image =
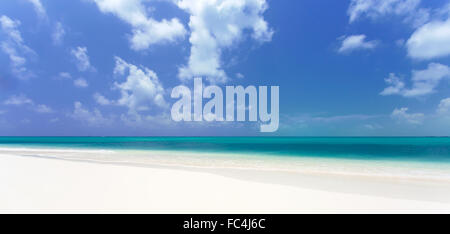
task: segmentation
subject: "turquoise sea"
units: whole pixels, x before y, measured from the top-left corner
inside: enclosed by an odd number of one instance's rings
[[[159,151],[234,154],[258,156],[257,155],[297,158],[308,157],[356,160],[399,161],[429,162],[438,163],[450,163],[450,138],[444,137],[397,138],[393,137],[357,137],[353,138],[301,137],[0,137],[0,147],[31,148],[89,149],[126,151]]]
[[[0,137],[0,155],[11,155],[81,161],[100,163],[122,164],[149,167],[155,166],[210,169],[214,171],[221,170],[253,170],[325,175],[364,176],[404,179],[426,179],[450,182],[450,138],[438,137],[404,138],[396,137],[361,137],[349,138],[313,137]]]

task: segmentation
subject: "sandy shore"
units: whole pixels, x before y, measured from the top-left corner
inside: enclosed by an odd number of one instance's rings
[[[129,165],[119,165],[29,157],[1,154],[0,159],[0,213],[34,213],[38,212],[53,213],[174,213],[355,213],[450,213],[450,195],[450,185],[446,184],[419,181],[393,182],[374,180],[367,178],[346,178],[278,174],[273,172],[269,174],[259,171],[220,171],[195,169],[138,167]],[[437,197],[426,197],[434,193]],[[389,196],[392,190],[393,196]]]

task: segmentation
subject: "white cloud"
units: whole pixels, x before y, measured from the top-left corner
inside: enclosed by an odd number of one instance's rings
[[[423,70],[414,70],[412,74],[412,88],[407,88],[404,82],[394,74],[390,74],[389,78],[385,79],[386,82],[389,86],[380,94],[384,96],[393,95],[400,95],[406,97],[417,97],[427,95],[433,93],[441,81],[446,78],[450,78],[450,69],[448,66],[436,63],[429,64],[427,69]]]
[[[107,118],[103,116],[101,112],[97,109],[92,110],[94,111],[89,111],[88,109],[84,108],[81,102],[75,102],[74,105],[74,111],[70,115],[72,118],[82,122],[90,126],[100,126],[109,125],[112,123],[112,119]]]
[[[46,11],[41,2],[39,1],[41,0],[26,0],[29,2],[33,5],[35,11],[38,16],[42,18],[46,18],[47,16]]]
[[[392,95],[400,95],[404,92],[405,88],[405,83],[398,77],[393,73],[390,73],[388,78],[385,79],[385,81],[388,85],[388,87],[384,89],[381,93],[381,95],[385,96]]]
[[[338,116],[318,117],[314,117],[309,119],[309,120],[323,122],[330,123],[334,122],[353,121],[360,121],[373,119],[381,117],[377,115],[362,115],[358,114],[360,115],[344,115]]]
[[[170,20],[165,19],[158,21],[152,18],[147,15],[147,10],[143,3],[146,0],[91,0],[96,3],[101,12],[113,14],[119,18],[132,26],[133,34],[130,39],[132,49],[137,50],[143,50],[147,49],[154,44],[166,42],[172,42],[184,38],[186,31],[184,27],[176,17]]]
[[[27,105],[33,105],[34,103],[34,102],[23,94],[19,94],[21,95],[14,95],[10,97],[2,103],[5,105],[12,105],[16,106]]]
[[[46,114],[55,112],[51,109],[51,108],[45,105],[41,104],[35,104],[35,102],[23,94],[19,94],[21,95],[13,95],[3,102],[4,105],[17,106],[28,106],[30,109],[39,113]]]
[[[77,78],[79,79],[74,80],[74,86],[80,88],[85,88],[89,86],[87,81],[86,80],[82,78]]]
[[[2,30],[13,42],[17,44],[21,44],[23,43],[23,39],[20,32],[17,28],[20,26],[21,22],[17,20],[14,20],[8,17],[8,16],[3,15],[0,17],[0,21]]]
[[[348,53],[357,50],[368,50],[373,49],[378,45],[377,41],[366,41],[366,35],[350,35],[352,36],[347,36],[339,39],[342,41],[342,44],[338,51],[340,53]]]
[[[61,45],[63,43],[63,39],[66,33],[64,28],[62,24],[63,23],[57,22],[54,27],[54,29],[52,35],[52,39],[54,44],[57,45]]]
[[[24,80],[29,78],[33,76],[28,70],[25,65],[27,61],[27,59],[19,54],[15,47],[12,45],[6,42],[2,42],[1,45],[1,49],[4,53],[8,55],[10,60],[11,64],[12,73],[17,77]]]
[[[450,98],[446,98],[446,99],[441,100],[440,104],[439,104],[437,112],[439,115],[443,115],[450,116]]]
[[[433,59],[443,57],[450,55],[450,18],[445,21],[433,21],[424,25],[415,31],[406,44],[408,49],[408,53],[409,57],[416,59]]]
[[[51,109],[51,108],[45,105],[38,105],[34,107],[34,109],[36,112],[46,114],[55,112]]]
[[[66,72],[60,72],[55,78],[55,79],[60,80],[67,80],[72,79],[72,75],[70,73]]]
[[[34,74],[26,68],[27,59],[24,57],[27,55],[34,54],[34,51],[24,44],[24,41],[18,28],[21,23],[17,20],[13,20],[7,16],[0,16],[0,24],[2,33],[6,35],[6,40],[0,42],[0,48],[5,54],[9,56],[12,71],[13,75],[20,79],[25,80],[34,76]]]
[[[221,54],[224,49],[231,47],[242,41],[245,31],[251,30],[253,39],[262,42],[271,41],[273,33],[264,19],[262,14],[269,8],[265,0],[244,0],[240,1],[234,0],[177,0],[177,5],[191,15],[189,25],[191,32],[190,38],[191,48],[188,64],[179,69],[179,78],[183,80],[189,80],[196,76],[205,76],[212,82],[224,82],[228,79],[226,73],[221,67]]]
[[[367,17],[373,20],[379,19],[385,17],[389,15],[393,15],[400,16],[404,17],[404,21],[410,23],[415,27],[419,26],[428,20],[430,16],[429,10],[421,8],[419,8],[421,0],[351,0],[349,8],[347,12],[350,18],[350,23],[352,23],[363,17]]]
[[[236,76],[238,79],[243,79],[246,77],[241,73],[237,73]]]
[[[196,76],[205,76],[212,82],[225,82],[228,78],[222,67],[221,56],[223,49],[232,47],[242,40],[245,32],[252,31],[252,37],[259,42],[271,41],[273,33],[262,16],[267,8],[266,0],[244,0],[240,1],[232,0],[172,0],[167,2],[173,3],[191,15],[189,25],[191,33],[190,37],[191,51],[188,64],[179,69],[179,79],[188,80]],[[153,44],[164,42],[172,42],[184,37],[187,32],[178,19],[164,20],[158,21],[148,16],[148,11],[143,0],[93,0],[102,13],[111,13],[131,25],[133,29],[133,33],[130,39],[132,49],[137,50],[147,49]]]
[[[412,113],[414,114],[407,113],[409,109],[407,108],[399,108],[401,109],[396,109],[392,112],[391,117],[397,120],[402,123],[407,123],[409,124],[418,125],[422,124],[425,117],[425,115],[421,113]]]
[[[76,59],[78,71],[86,71],[91,70],[89,71],[95,70],[92,66],[88,55],[88,51],[86,47],[78,47],[76,48],[71,50],[71,52],[72,56]]]
[[[122,59],[118,57],[115,57],[116,62],[116,66],[113,73],[117,76],[126,76],[126,81],[122,83],[115,82],[113,89],[120,91],[121,97],[117,100],[110,101],[99,94],[95,95],[94,97],[98,103],[103,105],[112,104],[128,107],[130,114],[136,114],[141,111],[146,111],[151,109],[150,106],[153,105],[162,108],[168,107],[164,97],[164,89],[157,76],[153,71],[143,66],[139,67],[135,65],[127,63]]]
[[[104,106],[113,104],[113,102],[109,100],[105,97],[102,95],[98,93],[96,93],[95,95],[94,93],[94,98],[97,103],[101,105],[105,105]]]
[[[362,126],[366,129],[370,130],[374,130],[383,129],[383,126],[382,126],[378,124],[365,124]]]

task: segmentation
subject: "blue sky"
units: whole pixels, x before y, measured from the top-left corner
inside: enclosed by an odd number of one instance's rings
[[[0,135],[88,135],[178,136],[195,135],[369,136],[450,136],[450,0],[426,1],[422,0],[346,0],[341,1],[307,0],[296,1],[278,0],[83,0],[66,1],[45,0],[2,0],[0,7]],[[280,85],[280,130],[272,134],[259,134],[259,125],[254,123],[174,123],[170,117],[170,106],[176,101],[169,98],[172,88],[181,84],[191,87],[193,76],[201,76],[218,85]]]

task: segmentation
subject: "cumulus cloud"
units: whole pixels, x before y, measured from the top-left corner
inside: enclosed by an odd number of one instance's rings
[[[130,38],[131,48],[135,50],[143,50],[147,49],[154,44],[168,42],[173,42],[184,37],[187,31],[177,18],[173,18],[170,20],[165,19],[158,21],[152,18],[147,15],[147,9],[143,3],[146,0],[91,0],[96,3],[101,12],[106,13],[111,13],[132,26],[132,34]]]
[[[21,95],[14,95],[10,97],[2,103],[5,105],[12,105],[16,106],[27,105],[33,105],[34,103],[33,101],[23,94],[19,94]]]
[[[443,79],[450,78],[450,69],[448,66],[437,63],[430,63],[427,69],[423,70],[416,70],[412,72],[412,88],[406,88],[405,82],[394,74],[390,74],[390,76],[385,80],[388,85],[389,86],[380,93],[384,96],[393,95],[400,95],[404,97],[417,97],[427,95],[433,93],[437,87]]]
[[[357,50],[369,50],[373,49],[377,46],[378,42],[376,41],[366,41],[366,35],[350,35],[352,36],[347,36],[339,38],[342,42],[342,43],[338,51],[340,53],[348,53]]]
[[[395,95],[402,94],[405,90],[405,83],[398,77],[394,73],[390,73],[388,78],[385,79],[386,84],[388,84],[388,87],[384,89],[381,93],[381,95],[386,96],[391,95]]]
[[[98,104],[106,106],[106,105],[110,105],[113,104],[112,101],[108,100],[107,98],[102,95],[98,93],[95,93],[94,95],[94,99]]]
[[[57,45],[61,45],[63,43],[63,39],[66,33],[64,28],[62,24],[63,23],[57,22],[54,27],[54,29],[52,35],[52,39],[54,44]]]
[[[29,108],[30,109],[39,113],[45,114],[52,113],[54,112],[51,108],[46,105],[41,104],[37,104],[32,100],[25,95],[24,94],[20,94],[18,95],[13,95],[3,102],[4,105],[15,106],[28,106]]]
[[[349,8],[347,12],[350,18],[350,23],[354,22],[361,18],[366,17],[374,20],[391,15],[401,16],[404,17],[404,21],[413,24],[413,26],[418,26],[429,20],[430,15],[429,10],[419,7],[422,0],[351,0]]]
[[[78,47],[76,48],[71,50],[71,54],[75,59],[77,66],[78,70],[84,72],[84,71],[95,70],[93,66],[91,65],[90,60],[88,55],[88,51],[86,47]]]
[[[47,16],[46,11],[42,4],[40,0],[26,0],[32,4],[37,15],[42,18],[46,18]]]
[[[397,108],[392,112],[391,116],[392,118],[397,120],[402,123],[406,123],[415,125],[419,125],[422,124],[425,117],[426,116],[422,113],[408,113],[409,108],[403,108],[397,109]]]
[[[433,21],[424,25],[415,31],[409,39],[406,44],[408,49],[408,53],[409,57],[416,59],[421,59],[426,60],[444,57],[450,55],[450,18],[445,21]]]
[[[450,116],[450,98],[448,98],[441,100],[441,101],[438,107],[437,112],[440,115]]]
[[[232,0],[177,0],[176,5],[191,15],[189,25],[191,33],[189,40],[191,44],[191,49],[188,64],[179,69],[179,78],[182,80],[188,80],[194,77],[199,76],[207,77],[211,82],[224,82],[228,79],[225,72],[221,67],[221,56],[222,52],[225,48],[229,48],[241,41],[246,31],[252,31],[252,38],[260,42],[264,42],[271,41],[273,33],[264,19],[262,14],[269,8],[265,0],[244,0],[240,1]]]
[[[87,81],[83,78],[79,78],[75,80],[74,81],[74,86],[80,88],[87,88],[89,86]]]
[[[81,102],[75,102],[74,105],[74,111],[69,115],[74,119],[80,121],[90,126],[94,126],[95,127],[99,126],[103,126],[112,124],[112,119],[104,117],[102,113],[97,109],[95,109],[92,111],[89,110],[84,107]]]
[[[53,113],[53,110],[49,107],[45,105],[41,104],[37,105],[34,108],[35,111],[39,113],[45,114],[49,113]]]
[[[55,79],[60,80],[68,80],[72,79],[72,75],[70,73],[66,72],[60,72],[55,78]]]
[[[94,97],[98,103],[103,105],[112,104],[128,107],[130,114],[136,114],[142,111],[147,111],[151,109],[151,106],[156,106],[162,108],[166,108],[167,104],[164,98],[164,89],[158,78],[157,74],[151,70],[143,66],[138,67],[138,66],[128,63],[119,57],[115,57],[116,63],[114,74],[120,77],[126,77],[124,83],[115,82],[113,89],[121,91],[121,97],[117,100],[109,100],[97,93]]]
[[[32,50],[25,44],[20,32],[18,29],[21,23],[20,21],[11,19],[7,16],[4,15],[0,17],[1,32],[5,35],[5,40],[0,42],[0,50],[8,56],[11,64],[11,68],[13,75],[20,79],[27,79],[33,77],[34,75],[26,66],[27,61],[26,56],[34,54],[34,51]]]

